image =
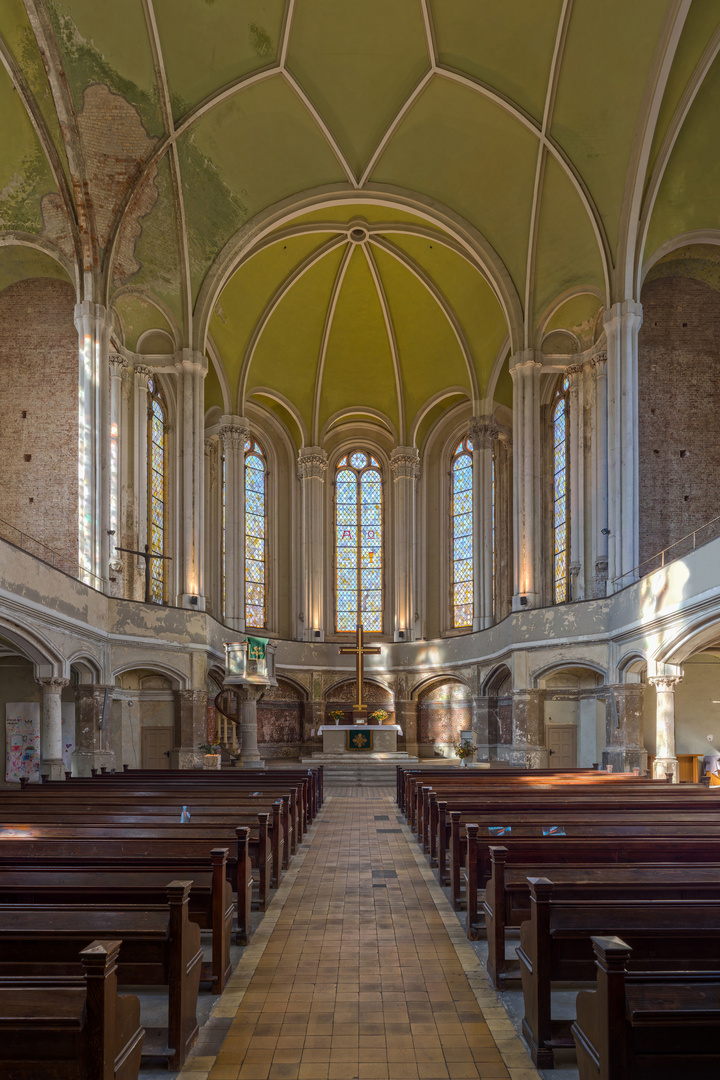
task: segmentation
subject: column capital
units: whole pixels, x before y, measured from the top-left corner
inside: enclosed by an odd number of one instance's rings
[[[627,300],[611,305],[605,312],[603,316],[603,324],[606,330],[612,330],[619,324],[626,320],[637,321],[638,329],[642,322],[643,314],[642,306],[639,302],[632,299]]]
[[[419,452],[415,447],[407,446],[399,446],[394,448],[390,456],[390,468],[395,479],[407,478],[408,479],[417,479],[420,474],[420,465]]]
[[[129,368],[129,362],[126,357],[115,351],[111,351],[108,355],[108,360],[112,374],[121,374],[123,370]]]
[[[308,446],[300,449],[298,456],[297,469],[298,479],[302,480],[313,478],[324,480],[328,465],[328,455],[320,446]]]
[[[514,354],[510,357],[509,366],[510,374],[514,378],[521,372],[526,375],[532,373],[534,369],[542,369],[542,363],[538,358],[538,353],[533,349],[525,349]]]
[[[674,692],[675,685],[682,680],[682,676],[676,675],[657,675],[655,676],[648,676],[648,682],[654,686],[657,692]]]
[[[499,427],[493,415],[486,415],[478,417],[472,416],[468,422],[467,435],[471,442],[474,450],[492,449],[494,442],[499,438]]]
[[[44,692],[52,694],[60,694],[65,687],[69,685],[69,679],[52,676],[47,677],[40,677],[35,680],[42,687]]]
[[[148,366],[141,364],[134,364],[132,369],[141,382],[144,381],[146,386],[148,380],[153,374],[153,370]]]
[[[175,366],[178,371],[192,371],[202,375],[203,379],[207,374],[208,368],[208,362],[204,353],[200,351],[188,348],[184,348],[175,354]]]
[[[246,418],[232,415],[222,415],[218,435],[226,451],[236,451],[244,449],[244,444],[251,436],[250,426]]]

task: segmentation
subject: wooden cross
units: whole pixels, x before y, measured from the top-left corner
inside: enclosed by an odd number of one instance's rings
[[[380,647],[374,647],[364,646],[363,641],[364,630],[362,624],[357,624],[356,629],[356,645],[353,647],[348,646],[340,647],[339,654],[356,654],[356,668],[357,694],[358,700],[353,708],[358,711],[365,709],[365,704],[363,701],[363,657],[367,654],[379,654],[381,651]]]
[[[116,546],[115,550],[135,555],[145,560],[145,603],[151,603],[151,559],[158,559],[171,560],[172,557],[158,553],[151,552],[148,544],[145,544],[144,551],[137,551]]]

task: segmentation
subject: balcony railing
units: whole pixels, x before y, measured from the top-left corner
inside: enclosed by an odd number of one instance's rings
[[[672,561],[685,556],[720,535],[720,516],[717,516],[691,533],[688,534],[661,551],[645,560],[629,571],[613,580],[613,585],[622,588],[662,568]]]
[[[102,579],[87,570],[78,563],[59,553],[44,543],[18,529],[14,526],[0,519],[0,538],[45,563],[75,579],[99,591],[104,591]]]

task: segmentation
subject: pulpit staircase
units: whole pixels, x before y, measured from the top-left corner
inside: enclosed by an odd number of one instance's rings
[[[214,702],[216,710],[216,740],[221,747],[222,759],[222,766],[233,765],[241,757],[237,715],[237,697],[233,691],[228,689],[224,689],[216,695]]]

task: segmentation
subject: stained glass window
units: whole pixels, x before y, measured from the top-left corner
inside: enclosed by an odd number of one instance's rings
[[[165,554],[166,430],[165,411],[160,389],[152,378],[148,383],[148,529],[150,551],[159,554]],[[166,559],[155,559],[150,562],[151,582],[150,594],[152,602],[162,604],[165,599],[165,589]]]
[[[457,446],[453,456],[451,470],[451,559],[452,623],[454,628],[472,627],[473,621],[474,575],[473,550],[473,480],[472,441],[466,437]]]
[[[267,500],[266,467],[265,456],[258,443],[251,439],[245,442],[245,623],[247,628],[265,628],[267,622],[266,603],[267,597],[266,520]]]
[[[381,632],[383,627],[382,609],[383,597],[383,543],[382,476],[380,464],[372,455],[359,451],[342,458],[337,467],[336,476],[336,512],[335,516],[336,546],[336,631],[353,633],[360,622],[367,632]]]
[[[563,603],[569,599],[568,578],[569,521],[568,476],[569,457],[568,448],[568,402],[567,398],[568,378],[564,377],[554,400],[552,410],[553,454],[553,586],[555,603]]]

